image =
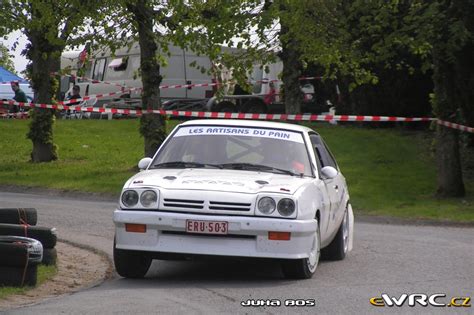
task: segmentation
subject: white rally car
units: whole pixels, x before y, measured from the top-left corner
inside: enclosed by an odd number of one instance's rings
[[[341,261],[352,248],[353,230],[353,215],[345,179],[339,170],[334,158],[319,134],[309,128],[297,125],[271,122],[232,120],[194,120],[178,125],[157,151],[153,158],[144,158],[138,164],[141,171],[126,182],[113,218],[115,223],[114,260],[117,273],[123,277],[138,278],[145,276],[153,259],[169,259],[205,255],[265,258],[278,260],[281,264],[284,275],[289,278],[310,278],[316,270],[321,253],[329,259]]]

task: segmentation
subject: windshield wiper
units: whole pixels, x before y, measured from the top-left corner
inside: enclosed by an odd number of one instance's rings
[[[220,165],[204,163],[193,162],[175,161],[173,162],[169,162],[156,164],[149,168],[151,169],[166,168],[197,168],[212,167],[221,169],[224,168]]]
[[[247,170],[254,170],[270,172],[276,173],[277,172],[283,174],[287,174],[293,176],[300,176],[303,174],[298,174],[293,172],[293,171],[277,168],[265,165],[256,164],[250,163],[225,163],[227,164],[222,164],[220,165],[224,168],[238,169]]]

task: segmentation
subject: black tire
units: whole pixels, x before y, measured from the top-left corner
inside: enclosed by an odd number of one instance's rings
[[[26,245],[22,244],[17,244],[19,245],[14,244],[0,243],[0,266],[19,267],[23,267],[27,264],[28,260],[28,249]]]
[[[144,253],[139,251],[124,250],[116,248],[115,241],[113,255],[115,267],[118,274],[123,277],[128,278],[143,278],[147,273],[152,261],[152,258]]]
[[[282,264],[282,270],[285,278],[292,279],[307,279],[311,278],[316,271],[320,256],[320,233],[319,224],[318,222],[316,232],[315,230],[312,252],[315,256],[311,258],[307,258],[291,260],[284,261]]]
[[[20,224],[37,225],[37,212],[35,208],[0,208],[0,223],[16,224]]]
[[[26,268],[22,267],[0,266],[0,286],[13,286],[18,287],[25,286],[36,286],[37,282],[37,265],[31,265]]]
[[[236,110],[235,106],[232,102],[228,101],[222,101],[214,106],[213,111],[218,112],[235,112]]]
[[[57,263],[57,250],[54,248],[50,248],[52,249],[44,249],[43,254],[43,258],[41,262],[41,264],[46,265],[56,265]]]
[[[349,234],[349,223],[348,212],[346,208],[343,220],[333,241],[326,247],[322,251],[322,255],[323,259],[328,260],[336,261],[344,259],[346,255],[348,250]]]
[[[0,236],[0,266],[23,267],[26,265],[30,265],[37,264],[41,262],[43,253],[43,249],[41,243],[34,239],[22,237],[12,236]]]
[[[266,113],[267,111],[267,109],[264,103],[260,101],[255,100],[251,100],[247,102],[246,102],[243,107],[243,112],[248,113]]]
[[[54,228],[41,227],[35,226],[29,226],[10,224],[0,224],[0,235],[5,235],[22,236],[32,238],[37,240],[41,242],[44,248],[54,248],[57,242],[56,232]]]

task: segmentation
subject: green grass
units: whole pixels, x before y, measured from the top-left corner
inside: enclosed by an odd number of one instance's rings
[[[373,215],[381,215],[411,218],[424,218],[440,220],[448,220],[464,222],[469,221],[474,222],[474,183],[473,178],[464,178],[468,197],[439,200],[433,196],[436,189],[436,173],[435,162],[430,149],[432,141],[432,135],[427,132],[403,131],[388,129],[370,129],[341,126],[325,126],[315,128],[323,137],[334,154],[347,180],[352,203],[358,213]]]
[[[326,124],[309,124],[323,136],[334,154],[347,180],[353,206],[358,213],[390,216],[474,222],[474,182],[472,177],[465,178],[467,197],[459,199],[439,200],[433,197],[436,187],[436,173],[434,160],[430,152],[431,134],[424,132],[412,132],[389,129],[369,129],[352,126],[330,126]],[[27,121],[17,120],[5,120],[0,122],[0,184],[10,184],[118,194],[126,179],[135,173],[134,167],[143,155],[143,141],[138,132],[138,120],[117,120],[109,121],[87,120],[58,120],[55,129],[55,141],[58,145],[60,160],[51,163],[33,164],[28,161],[32,144],[25,136],[28,128]],[[171,128],[176,122],[170,121]]]
[[[51,279],[57,272],[57,267],[55,266],[47,266],[41,265],[38,267],[37,282],[37,286],[41,285],[43,283],[49,279]],[[23,294],[29,290],[33,289],[33,287],[0,287],[0,299],[3,299],[10,295],[19,294]]]

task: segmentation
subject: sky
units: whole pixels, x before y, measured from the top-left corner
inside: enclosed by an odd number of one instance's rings
[[[19,31],[15,31],[6,36],[8,40],[0,39],[5,46],[10,49],[10,53],[15,57],[13,58],[15,69],[17,74],[21,76],[21,72],[26,68],[28,61],[25,57],[20,55],[21,52],[25,47],[28,41],[26,37]],[[18,38],[19,43],[16,50],[12,50],[13,44]]]

